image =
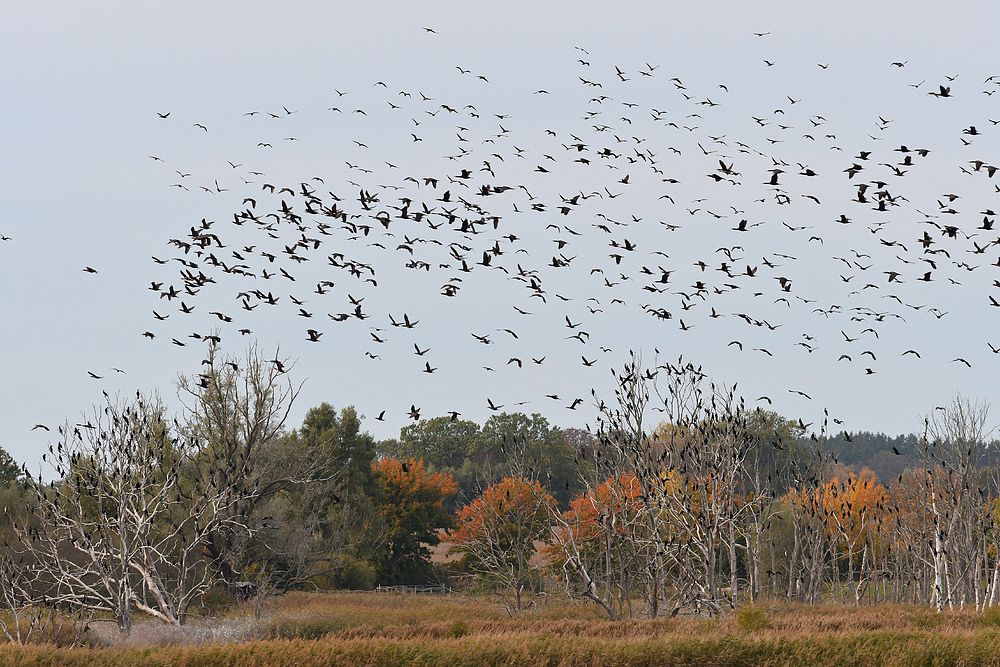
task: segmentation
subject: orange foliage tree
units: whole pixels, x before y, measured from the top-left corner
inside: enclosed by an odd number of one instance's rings
[[[571,501],[569,509],[561,514],[566,523],[556,538],[574,542],[590,562],[603,560],[616,535],[623,535],[634,521],[640,510],[641,489],[635,474],[625,473],[618,478],[608,478],[589,492],[579,494]],[[554,545],[544,550],[549,562],[561,566],[566,559],[566,551]]]
[[[877,563],[881,558],[884,545],[878,538],[883,526],[883,517],[886,500],[886,491],[872,471],[866,468],[860,474],[850,473],[843,481],[835,477],[817,491],[825,513],[827,534],[834,540],[841,542],[848,564],[848,583],[853,586],[855,561],[861,557],[861,572],[868,570],[868,565]],[[860,590],[860,585],[855,591],[855,602],[857,603]]]
[[[651,501],[662,504],[662,497],[676,493],[676,479],[665,472],[654,486],[644,491],[639,479],[633,472],[624,472],[591,485],[589,491],[580,494],[571,501],[569,509],[554,516],[553,544],[545,548],[544,552],[549,563],[562,569],[569,585],[582,587],[577,593],[601,605],[612,619],[618,618],[628,609],[634,589],[641,588],[647,596],[654,590],[649,574],[649,565],[655,561],[655,546],[666,538],[660,521],[650,521],[653,515],[662,514],[649,505]]]
[[[440,543],[439,529],[453,527],[454,518],[443,508],[444,497],[457,493],[457,487],[451,476],[443,473],[428,473],[422,460],[409,459],[404,461],[390,458],[381,460],[373,465],[373,471],[378,478],[380,486],[378,513],[381,520],[384,541],[377,553],[375,563],[380,584],[427,583],[432,575],[429,546]]]
[[[481,495],[458,511],[458,529],[450,535],[454,545],[452,551],[467,554],[471,566],[482,574],[494,579],[512,593],[515,608],[520,610],[522,605],[522,593],[531,582],[534,571],[530,561],[536,550],[535,542],[544,539],[549,532],[548,514],[556,508],[556,500],[536,481],[528,482],[519,477],[505,477],[501,481],[486,488]]]

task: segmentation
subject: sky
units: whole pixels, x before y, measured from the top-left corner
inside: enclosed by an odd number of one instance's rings
[[[456,412],[479,423],[499,411],[538,412],[562,428],[596,424],[593,394],[608,401],[614,390],[613,374],[636,351],[647,364],[684,357],[717,382],[735,384],[747,403],[815,423],[825,407],[846,429],[904,433],[919,430],[922,416],[957,395],[994,399],[1000,344],[1000,233],[988,228],[1000,203],[997,149],[1000,75],[985,56],[1000,9],[988,3],[839,2],[654,3],[246,2],[143,4],[4,3],[0,11],[0,383],[0,446],[33,467],[61,422],[77,420],[108,394],[158,393],[175,410],[177,374],[197,374],[207,345],[191,335],[219,335],[222,353],[243,357],[250,345],[294,363],[289,378],[302,385],[289,426],[320,402],[356,407],[376,438],[396,437],[415,406],[425,418]]]

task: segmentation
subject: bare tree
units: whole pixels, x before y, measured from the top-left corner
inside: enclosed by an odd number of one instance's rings
[[[758,440],[742,405],[734,398],[734,389],[702,386],[705,377],[700,369],[684,362],[659,364],[647,369],[636,355],[616,377],[615,401],[609,404],[595,398],[601,416],[591,451],[581,450],[580,457],[590,457],[589,466],[580,466],[583,493],[572,513],[551,512],[554,537],[567,578],[583,585],[578,594],[599,603],[612,618],[631,615],[633,592],[643,592],[651,617],[659,614],[660,603],[673,597],[672,614],[684,609],[715,614],[724,598],[721,577],[720,549],[728,556],[730,603],[736,605],[738,518],[747,513],[748,501],[739,494],[747,453]],[[647,411],[654,409],[667,413],[666,423],[656,432],[646,426]]]
[[[32,569],[21,560],[15,561],[15,553],[8,548],[0,557],[0,630],[9,642],[24,645],[40,628],[44,611],[35,604],[32,593]]]
[[[267,550],[267,545],[254,538],[268,528],[268,518],[254,514],[269,498],[295,484],[318,481],[325,462],[285,456],[281,449],[281,434],[301,385],[294,385],[288,374],[292,365],[276,353],[274,359],[266,359],[256,346],[252,346],[243,358],[222,355],[212,346],[204,363],[206,368],[195,377],[180,376],[177,391],[186,410],[185,435],[198,445],[198,452],[189,458],[180,486],[207,491],[218,500],[210,510],[213,523],[199,543],[198,547],[230,586],[242,584],[240,567],[258,556],[247,551],[255,549]],[[189,501],[197,502],[195,495],[187,495]]]
[[[125,400],[109,398],[81,423],[60,428],[61,440],[42,458],[50,467],[48,480],[40,474],[27,480],[38,521],[14,522],[20,551],[30,565],[35,594],[47,602],[75,610],[113,613],[122,635],[131,632],[133,608],[176,626],[184,623],[189,607],[222,578],[232,584],[238,582],[231,553],[222,554],[237,535],[251,535],[257,528],[250,518],[256,503],[299,478],[277,475],[280,457],[269,451],[281,430],[297,390],[282,376],[280,360],[267,361],[252,349],[242,366],[229,358],[217,369],[214,348],[197,383],[182,377],[179,388],[190,398],[186,425],[167,420],[158,397]]]
[[[957,599],[963,605],[969,593],[973,595],[978,608],[980,603],[978,582],[980,567],[974,560],[979,554],[977,538],[984,532],[982,522],[985,517],[979,508],[984,497],[982,470],[988,439],[993,429],[988,426],[989,404],[984,401],[973,400],[957,395],[950,403],[924,417],[922,464],[925,472],[924,487],[933,523],[933,577],[932,603],[939,612],[946,604],[952,607]]]
[[[177,516],[179,468],[192,453],[192,443],[174,439],[171,427],[164,420],[160,400],[137,397],[133,402],[107,398],[104,408],[97,408],[83,423],[60,428],[62,438],[44,459],[56,479],[46,483],[42,475],[28,479],[39,521],[14,525],[24,554],[32,563],[36,583],[46,601],[76,609],[113,612],[122,634],[130,633],[133,607],[168,622],[178,624],[185,608],[209,583],[209,577],[188,539],[193,531],[195,544],[204,534],[203,500],[191,507],[186,517]]]
[[[778,597],[778,574],[784,578],[786,599],[814,604],[829,600],[860,604],[892,600],[932,605],[937,609],[975,604],[980,611],[1000,600],[1000,473],[994,463],[987,403],[959,397],[925,417],[922,452],[888,488],[864,473],[847,475],[828,446],[829,416],[825,410],[817,431],[759,410],[746,410],[733,389],[709,384],[700,369],[681,361],[645,368],[636,356],[618,373],[614,401],[594,400],[599,412],[597,428],[576,447],[581,492],[566,511],[549,510],[553,548],[571,592],[599,604],[612,619],[634,615],[633,602],[641,593],[655,618],[664,602],[672,612],[714,613],[740,604],[740,576],[749,576],[751,601],[762,593],[761,554],[768,547],[773,594]],[[543,472],[519,449],[520,473],[528,478]],[[786,541],[780,565],[776,548],[765,540],[782,533]],[[649,411],[661,411],[666,417],[654,431],[648,427]]]

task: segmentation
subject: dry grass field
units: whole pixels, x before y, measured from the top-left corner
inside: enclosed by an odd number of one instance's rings
[[[92,648],[62,648],[50,645],[0,647],[0,666],[29,665],[101,666],[110,665],[184,666],[235,665],[239,667],[357,665],[798,665],[1000,665],[1000,613],[965,610],[936,614],[922,607],[884,606],[856,609],[837,606],[808,607],[775,603],[744,608],[740,613],[715,619],[685,618],[612,622],[603,619],[594,606],[542,599],[523,615],[510,617],[496,601],[455,596],[441,597],[363,593],[294,593],[272,601],[262,618],[238,612],[220,618],[198,619],[178,632],[150,622],[138,623],[128,641],[117,642],[111,629],[92,627]]]

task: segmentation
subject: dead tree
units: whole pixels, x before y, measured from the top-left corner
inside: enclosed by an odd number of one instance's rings
[[[979,588],[979,567],[968,560],[977,558],[979,551],[978,536],[985,532],[984,515],[979,509],[984,496],[982,464],[985,458],[987,440],[992,430],[988,425],[989,403],[969,400],[958,395],[950,404],[925,416],[922,440],[922,458],[924,489],[933,522],[933,576],[932,603],[939,612],[946,604],[952,608],[956,602],[963,606],[971,592],[978,608],[981,603]]]
[[[123,635],[130,633],[134,609],[176,626],[184,623],[189,607],[222,578],[233,584],[240,575],[223,547],[237,535],[252,534],[251,511],[256,502],[295,480],[274,475],[278,457],[267,454],[281,430],[296,391],[280,373],[252,350],[241,368],[234,359],[224,360],[225,368],[216,368],[213,351],[206,370],[196,383],[182,377],[180,385],[190,400],[185,424],[167,418],[157,397],[122,400],[109,397],[80,423],[60,428],[61,438],[42,459],[51,469],[27,480],[36,521],[14,522],[19,549],[32,569],[38,600],[73,610],[113,613]]]
[[[113,613],[123,635],[130,633],[133,607],[169,623],[178,624],[186,607],[210,582],[189,538],[203,537],[211,499],[204,496],[188,510],[187,516],[179,516],[178,481],[182,465],[193,453],[193,443],[175,437],[176,429],[165,421],[159,399],[137,396],[133,402],[109,398],[80,424],[60,427],[62,439],[43,458],[54,478],[47,482],[41,473],[27,481],[38,522],[15,523],[21,553],[31,564],[37,587],[45,602],[79,610]]]

